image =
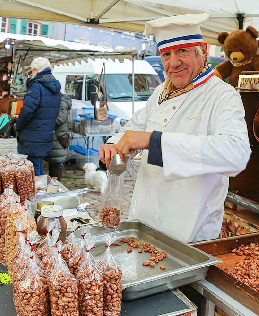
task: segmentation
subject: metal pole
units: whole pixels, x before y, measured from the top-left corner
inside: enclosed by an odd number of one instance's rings
[[[134,66],[135,56],[133,56],[132,61],[132,116],[134,113],[134,100],[135,84],[134,70]]]

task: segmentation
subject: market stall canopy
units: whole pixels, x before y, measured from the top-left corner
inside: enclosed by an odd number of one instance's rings
[[[137,50],[123,49],[120,50],[106,49],[96,46],[86,44],[49,39],[48,38],[25,35],[5,33],[0,33],[0,60],[10,56],[13,62],[18,62],[18,60],[22,58],[25,68],[29,67],[33,59],[38,56],[47,57],[50,61],[52,65],[68,63],[68,62],[73,63],[76,61],[81,62],[81,60],[93,59],[97,57],[102,58],[107,58],[123,60],[124,58],[131,59],[137,56],[138,52]]]
[[[201,13],[206,12],[211,15],[209,19],[202,24],[202,30],[205,40],[211,44],[218,44],[217,39],[218,34],[223,31],[231,32],[239,28],[243,28],[243,24],[248,25],[252,25],[256,28],[255,21],[259,16],[259,7],[256,0],[219,0],[215,1],[199,0],[194,1],[186,0],[91,0],[8,0],[1,0],[0,5],[1,17],[19,18],[24,19],[68,23],[89,26],[94,26],[116,30],[142,33],[144,29],[144,25],[147,20],[168,16],[190,13]]]

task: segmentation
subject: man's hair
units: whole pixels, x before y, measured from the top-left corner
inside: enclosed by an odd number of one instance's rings
[[[48,59],[44,57],[39,57],[35,58],[32,62],[30,68],[31,66],[31,70],[35,69],[39,72],[40,72],[47,68],[52,69],[51,65]]]
[[[204,55],[204,54],[202,50],[201,46],[195,46],[195,51],[197,55],[205,56]],[[207,53],[205,61],[209,62],[207,61],[209,61],[209,57]]]

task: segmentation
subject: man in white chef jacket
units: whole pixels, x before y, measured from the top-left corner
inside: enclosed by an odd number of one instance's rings
[[[190,14],[179,16],[167,17],[147,22],[144,34],[148,35],[155,34],[156,39],[166,76],[165,82],[157,87],[144,108],[136,112],[118,134],[109,139],[109,143],[99,147],[100,160],[108,167],[111,157],[118,152],[122,156],[133,153],[137,150],[144,149],[130,209],[129,219],[138,219],[159,230],[184,242],[213,239],[218,238],[223,218],[224,202],[228,191],[229,177],[233,177],[245,169],[251,153],[244,114],[244,110],[240,96],[232,86],[227,84],[215,76],[212,68],[207,61],[207,45],[203,40],[199,25],[208,18],[209,14]]]

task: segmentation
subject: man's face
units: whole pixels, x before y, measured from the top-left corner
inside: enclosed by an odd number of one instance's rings
[[[178,48],[166,51],[161,54],[161,58],[164,68],[165,72],[170,79],[173,84],[176,88],[182,88],[186,86],[202,71],[206,57],[207,49],[207,44],[203,43],[201,46],[204,55],[197,54],[195,48],[195,47]]]

